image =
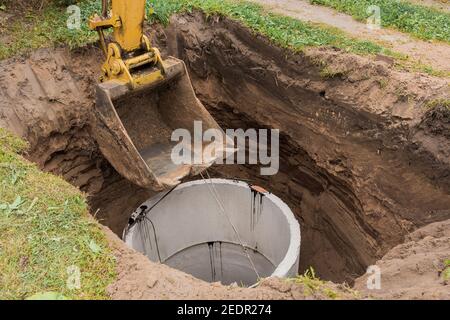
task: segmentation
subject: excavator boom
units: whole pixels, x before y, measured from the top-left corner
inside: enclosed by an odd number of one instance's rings
[[[210,157],[203,163],[195,165],[191,163],[177,164],[173,162],[171,156],[174,144],[170,137],[175,129],[187,129],[193,137],[200,134],[194,131],[196,121],[201,121],[203,131],[214,129],[221,131],[219,126],[196,97],[184,62],[173,57],[168,57],[163,60],[158,49],[151,46],[150,40],[143,32],[145,16],[145,0],[102,0],[102,14],[91,17],[89,27],[99,33],[100,43],[106,58],[102,68],[102,74],[96,89],[96,104],[94,114],[94,134],[103,154],[118,172],[133,183],[145,188],[160,190],[171,188],[180,183],[183,178],[192,174],[197,174],[211,165],[213,161]],[[222,154],[223,144],[210,141],[208,150],[216,148],[215,154]],[[108,44],[105,38],[104,29],[113,28],[112,40]],[[200,152],[190,145],[192,154]],[[206,146],[202,145],[201,150]]]

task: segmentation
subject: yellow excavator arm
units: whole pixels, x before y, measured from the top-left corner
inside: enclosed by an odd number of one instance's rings
[[[171,138],[174,131],[178,129],[187,130],[192,137],[202,137],[206,130],[215,129],[223,133],[218,125],[195,95],[184,61],[171,57],[163,60],[158,49],[151,46],[150,40],[144,33],[145,9],[145,0],[102,0],[102,15],[94,15],[89,22],[89,27],[99,33],[100,44],[105,54],[106,60],[102,66],[102,75],[96,89],[96,100],[93,121],[93,133],[102,153],[116,170],[124,177],[135,184],[145,188],[160,190],[171,188],[179,184],[182,179],[190,175],[197,174],[212,164],[211,157],[200,163],[180,163],[173,160],[174,143]],[[200,145],[200,151],[195,143],[191,144],[188,153],[199,155],[204,148],[213,144],[215,150],[223,150],[224,144],[215,141]],[[113,28],[112,40],[107,44],[103,30]],[[198,132],[196,124],[201,123],[202,131]]]
[[[162,80],[164,71],[164,67],[159,50],[152,47],[150,41],[143,31],[145,16],[145,0],[111,0],[111,6],[108,5],[108,0],[102,0],[102,12],[101,16],[95,14],[89,21],[89,25],[90,29],[95,30],[99,33],[100,43],[106,57],[106,60],[102,67],[102,74],[101,81],[118,80],[135,87]],[[133,70],[146,65],[153,65],[158,67],[152,72],[135,74]],[[113,28],[113,35],[114,41],[106,45],[104,30],[109,28]]]

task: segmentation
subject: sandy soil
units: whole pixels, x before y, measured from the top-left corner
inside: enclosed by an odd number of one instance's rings
[[[368,274],[356,280],[355,288],[365,294],[376,299],[450,299],[450,285],[449,281],[444,279],[442,273],[444,269],[444,261],[450,258],[450,220],[431,224],[412,233],[406,237],[406,241],[402,244],[397,246],[391,250],[380,260],[375,264],[380,268],[381,274],[381,288],[378,290],[368,290],[366,285],[368,278]]]
[[[326,7],[311,5],[308,1],[296,0],[251,0],[257,3],[265,5],[270,11],[302,20],[329,25],[340,29],[352,36],[363,39],[371,40],[382,44],[398,52],[410,57],[414,60],[431,66],[437,70],[450,71],[450,45],[440,42],[429,42],[416,39],[408,35],[394,30],[388,29],[374,30],[368,29],[366,24],[356,21],[350,16]]]

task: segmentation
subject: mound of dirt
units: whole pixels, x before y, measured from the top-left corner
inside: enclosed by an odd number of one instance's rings
[[[419,229],[407,236],[404,243],[393,248],[380,260],[375,264],[380,268],[381,274],[381,289],[377,290],[368,290],[366,285],[369,275],[366,275],[356,280],[355,288],[371,297],[381,299],[450,299],[450,279],[444,279],[442,272],[444,269],[444,261],[450,259],[450,220],[445,220],[447,221],[434,223]]]

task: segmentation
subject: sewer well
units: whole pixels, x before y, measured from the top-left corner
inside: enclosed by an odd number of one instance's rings
[[[209,282],[221,282],[225,284],[237,283],[243,285],[252,285],[262,278],[271,276],[282,277],[296,276],[298,270],[300,251],[300,227],[289,207],[279,198],[258,187],[253,187],[241,181],[218,179],[212,179],[184,183],[168,193],[161,193],[145,202],[134,212],[124,233],[124,240],[131,247],[147,256],[151,261],[160,262]]]

